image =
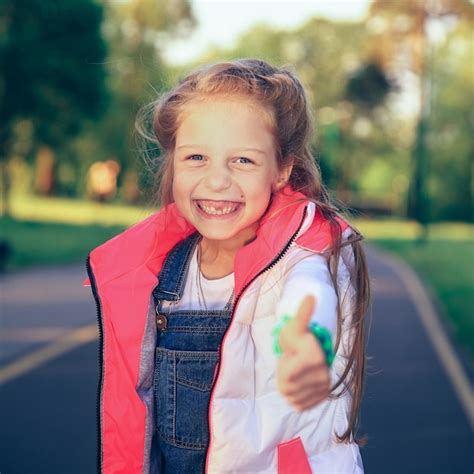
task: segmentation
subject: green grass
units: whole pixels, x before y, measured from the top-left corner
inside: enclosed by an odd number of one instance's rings
[[[0,217],[1,232],[0,237],[7,240],[13,251],[5,269],[10,270],[42,265],[69,263],[85,261],[88,253],[95,247],[119,233],[131,225],[149,216],[155,210],[134,206],[130,206],[64,198],[44,197],[29,195],[11,195],[10,204],[12,218]]]
[[[9,270],[42,265],[48,265],[79,262],[85,262],[88,254],[94,247],[112,237],[123,230],[125,226],[78,225],[49,222],[19,221],[13,219],[1,218],[0,222],[2,239],[6,239],[12,250],[11,257],[8,261],[5,270]]]
[[[373,240],[416,241],[422,234],[422,227],[417,222],[404,219],[390,218],[382,218],[378,219],[350,219],[351,223],[357,227],[368,240]],[[474,241],[474,225],[469,223],[455,222],[442,222],[428,225],[428,240]]]
[[[418,243],[412,240],[394,239],[383,239],[371,240],[372,243],[398,255],[411,265],[436,297],[441,307],[441,314],[451,329],[453,337],[469,355],[470,359],[474,362],[474,242],[470,240],[443,239],[432,237],[425,243]]]
[[[119,225],[127,226],[146,218],[154,211],[154,209],[135,206],[100,203],[84,200],[21,195],[19,196],[13,196],[11,200],[11,214],[15,219],[20,220],[46,222],[56,222],[74,224]]]

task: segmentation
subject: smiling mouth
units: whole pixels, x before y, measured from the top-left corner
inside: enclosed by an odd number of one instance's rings
[[[199,200],[195,200],[196,205],[201,211],[207,215],[214,216],[225,216],[229,215],[234,214],[244,205],[240,202],[228,201],[221,201]]]

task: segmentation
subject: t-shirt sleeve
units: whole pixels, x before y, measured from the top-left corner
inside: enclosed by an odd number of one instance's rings
[[[337,328],[337,298],[327,265],[327,259],[322,255],[316,254],[312,254],[301,259],[295,263],[290,263],[283,286],[280,300],[277,305],[277,311],[278,321],[285,313],[294,317],[301,303],[306,295],[313,295],[316,299],[316,303],[314,312],[310,320],[323,326],[329,330],[333,338]]]

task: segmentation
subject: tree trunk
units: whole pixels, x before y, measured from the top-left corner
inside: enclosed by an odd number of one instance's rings
[[[9,155],[7,135],[7,127],[1,128],[0,126],[0,183],[1,191],[0,195],[1,203],[0,207],[1,209],[1,215],[5,217],[9,217],[11,215],[9,202],[10,186],[11,181],[9,171]]]
[[[428,161],[426,143],[426,128],[427,130],[426,118],[420,117],[417,126],[416,141],[413,148],[412,157],[413,166],[411,183],[409,191],[408,212],[408,217],[413,218],[423,225],[429,221],[429,209],[426,193],[426,179],[428,172]]]
[[[49,195],[53,189],[54,185],[54,154],[51,148],[45,145],[43,145],[38,148],[36,159],[35,184],[35,191],[42,195]]]
[[[4,217],[10,217],[11,214],[10,209],[9,199],[10,189],[10,185],[11,181],[9,173],[9,166],[8,168],[9,161],[6,156],[0,159],[0,164],[1,186],[1,215]]]

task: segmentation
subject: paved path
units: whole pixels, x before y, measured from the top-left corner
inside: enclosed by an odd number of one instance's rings
[[[369,265],[374,294],[373,299],[372,322],[368,336],[367,355],[373,358],[369,361],[367,383],[362,408],[360,433],[368,433],[369,442],[362,452],[366,473],[401,474],[422,474],[426,473],[453,474],[472,474],[474,468],[473,433],[466,414],[426,331],[413,300],[409,299],[406,287],[390,262],[379,253],[371,251],[369,255]]]
[[[86,274],[84,264],[64,267],[41,269],[1,277],[2,305],[0,366],[6,376],[0,389],[0,474],[39,472],[67,474],[95,473],[96,457],[96,395],[98,375],[98,344],[95,326],[95,305],[89,288],[83,288],[81,283]],[[466,413],[440,360],[402,281],[391,265],[375,252],[370,251],[369,262],[374,291],[372,323],[368,340],[369,372],[362,409],[360,433],[368,433],[369,443],[362,450],[365,472],[371,474],[411,473],[472,474],[474,467],[472,451],[473,435]],[[9,373],[4,370],[14,367]]]
[[[89,288],[82,287],[81,279],[85,278],[86,271],[84,262],[84,268],[80,265],[71,265],[59,267],[37,268],[24,272],[17,272],[7,275],[0,275],[1,316],[0,350],[0,366],[4,366],[10,362],[41,347],[45,347],[72,330],[85,327],[91,324],[96,324],[96,314],[95,305]]]
[[[9,381],[0,386],[0,474],[23,474],[35,472],[53,474],[91,474],[95,472],[96,428],[95,416],[98,373],[98,346],[95,303],[89,288],[82,287],[82,280],[85,276],[85,265],[72,265],[63,267],[37,269],[0,277],[2,307],[0,351],[0,364],[4,368],[15,368],[18,374],[13,378],[11,369],[7,375]],[[93,328],[87,337],[80,337],[80,327]]]

